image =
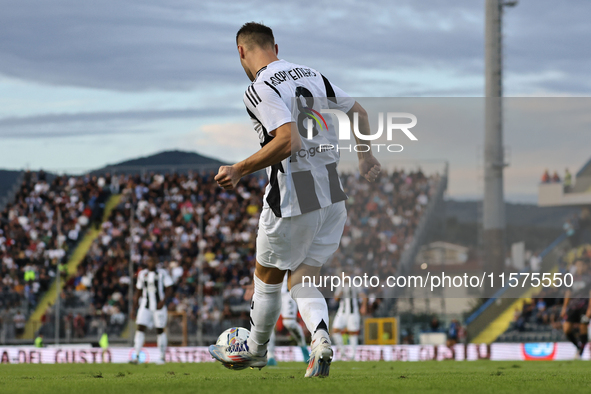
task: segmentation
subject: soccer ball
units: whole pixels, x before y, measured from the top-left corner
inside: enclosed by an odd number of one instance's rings
[[[245,340],[250,336],[250,331],[245,328],[239,327],[233,327],[226,330],[219,336],[217,340],[216,345],[221,346],[229,346],[233,344],[239,340]]]

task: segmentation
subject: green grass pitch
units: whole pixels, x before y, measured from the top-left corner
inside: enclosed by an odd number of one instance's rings
[[[0,393],[75,393],[79,394],[104,393],[217,393],[272,393],[276,394],[299,393],[405,393],[555,393],[559,392],[578,393],[591,393],[591,363],[583,361],[515,362],[476,361],[471,362],[431,361],[427,362],[335,362],[331,368],[331,375],[327,378],[304,379],[305,363],[280,363],[278,367],[267,367],[262,370],[229,371],[218,363],[150,365],[104,364],[74,364],[40,365],[32,364],[0,365]]]

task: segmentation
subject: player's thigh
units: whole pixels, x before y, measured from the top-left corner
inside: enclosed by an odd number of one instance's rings
[[[580,308],[569,308],[567,311],[567,315],[565,325],[565,330],[567,326],[566,322],[571,327],[573,326],[572,325],[580,323],[582,317],[584,313],[582,309]]]
[[[350,332],[359,332],[360,330],[360,316],[359,314],[351,313],[347,318],[347,331]]]
[[[322,266],[326,263],[339,247],[347,217],[345,202],[341,201],[328,207],[322,213],[321,224],[307,253],[307,257],[319,262]]]
[[[320,283],[318,279],[322,267],[322,263],[310,258],[306,258],[296,269],[291,272],[288,281],[288,288],[290,289],[294,286],[301,283],[306,287],[314,283]]]
[[[140,307],[137,314],[136,319],[136,325],[140,325],[148,327],[152,327],[153,321],[152,311],[144,307]]]
[[[346,327],[347,326],[347,322],[345,314],[339,312],[338,311],[333,320],[333,324],[332,326],[333,330],[339,331],[343,331]]]
[[[291,297],[290,293],[282,293],[281,315],[284,320],[289,319],[297,319],[297,304]]]
[[[168,314],[167,308],[163,308],[161,309],[153,312],[154,325],[156,329],[161,329],[165,328],[167,324]]]
[[[261,266],[269,268],[275,268],[282,270],[294,269],[303,261],[312,242],[318,225],[319,212],[311,212],[291,218],[278,218],[268,209],[264,209],[259,220],[259,227],[256,242],[256,260]]]

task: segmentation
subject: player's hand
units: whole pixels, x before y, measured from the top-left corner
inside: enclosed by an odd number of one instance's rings
[[[135,320],[136,318],[136,314],[135,310],[132,310],[129,315],[129,319],[131,320]]]
[[[165,301],[163,300],[161,300],[161,301],[157,303],[157,310],[158,310],[162,309],[165,305]]]
[[[381,165],[377,159],[372,155],[359,159],[359,169],[361,174],[364,178],[370,182],[374,182],[377,178],[377,177],[381,170]]]
[[[223,188],[227,190],[230,190],[235,188],[238,182],[241,178],[240,172],[238,170],[235,166],[220,166],[218,173],[214,178],[217,183]]]

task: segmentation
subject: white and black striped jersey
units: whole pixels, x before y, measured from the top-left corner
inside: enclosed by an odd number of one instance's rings
[[[173,281],[167,271],[158,267],[155,271],[150,271],[147,269],[142,269],[138,274],[136,286],[137,290],[142,290],[139,307],[148,309],[153,311],[157,310],[157,304],[165,298],[165,288],[169,287],[173,285]]]
[[[352,286],[348,286],[346,283],[338,288],[335,292],[334,297],[339,297],[339,307],[337,313],[344,314],[359,314],[359,299],[362,292],[358,287]]]
[[[264,207],[270,208],[277,217],[291,217],[323,208],[347,198],[337,173],[337,166],[339,161],[337,128],[333,126],[336,122],[331,115],[318,116],[322,108],[339,109],[346,114],[356,102],[343,91],[331,83],[317,71],[305,66],[293,64],[281,59],[269,64],[257,72],[255,79],[245,92],[243,99],[248,113],[259,136],[261,147],[272,141],[271,132],[287,123],[296,122],[308,128],[308,120],[301,117],[302,109],[309,110],[303,112],[316,113],[314,119],[318,119],[318,124],[314,124],[313,139],[307,139],[307,134],[302,136],[302,149],[290,157],[266,169],[269,179],[264,198]],[[327,145],[335,148],[326,149]]]

